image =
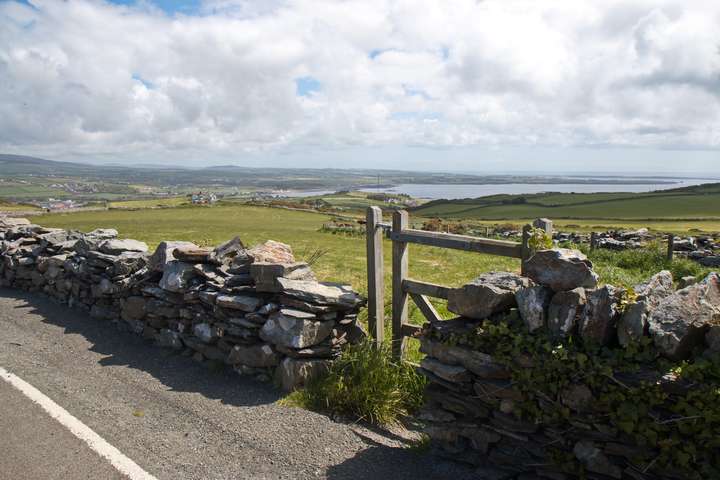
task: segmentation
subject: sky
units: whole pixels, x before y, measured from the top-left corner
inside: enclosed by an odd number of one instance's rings
[[[198,165],[215,164],[288,167],[378,168],[489,173],[682,173],[720,178],[720,1],[668,0],[126,0],[0,0],[0,153],[26,154],[51,159],[101,163]]]

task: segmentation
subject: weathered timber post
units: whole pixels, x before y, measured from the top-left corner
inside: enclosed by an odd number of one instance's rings
[[[597,233],[595,232],[591,232],[590,241],[590,250],[593,250],[597,248]]]
[[[380,224],[382,220],[382,211],[378,206],[368,207],[366,214],[367,275],[368,299],[368,322],[369,332],[377,345],[381,344],[384,340],[384,273],[383,250],[383,229]]]
[[[669,261],[673,261],[674,249],[674,236],[672,233],[668,235],[667,260]]]
[[[529,242],[531,234],[531,225],[527,224],[523,227],[522,234],[521,257],[521,274],[525,275],[525,263],[530,257],[531,252]]]
[[[405,340],[402,329],[408,318],[408,296],[403,287],[403,280],[407,279],[408,271],[408,243],[393,239],[392,255],[392,352],[395,359],[400,360],[404,352]],[[394,211],[392,226],[392,232],[397,235],[408,228],[408,213],[404,210]]]
[[[541,229],[545,231],[552,239],[553,227],[553,222],[546,218],[538,218],[533,221],[533,227]]]

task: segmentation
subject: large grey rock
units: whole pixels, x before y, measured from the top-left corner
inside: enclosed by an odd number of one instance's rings
[[[218,295],[215,301],[216,305],[225,308],[247,312],[255,312],[263,303],[259,298],[246,295]]]
[[[265,323],[260,331],[260,337],[267,342],[274,344],[297,349],[308,347],[318,344],[324,340],[331,334],[334,325],[334,321],[319,321],[312,318],[308,318],[306,312],[295,311],[288,309],[283,310],[273,313]]]
[[[592,264],[585,255],[576,250],[564,249],[555,249],[551,250],[542,250],[537,252],[525,262],[525,275],[538,283],[549,287],[556,291],[568,291],[579,287],[592,288],[597,287],[598,276],[592,269]]]
[[[602,345],[606,345],[614,339],[617,329],[617,322],[621,314],[619,301],[623,290],[609,285],[587,292],[586,302],[586,306],[580,320],[579,327],[579,332],[580,336],[584,341]]]
[[[664,356],[673,359],[680,359],[687,358],[695,347],[702,345],[706,333],[711,325],[716,325],[720,323],[720,278],[717,273],[711,273],[701,282],[678,291],[662,300],[648,318],[649,332],[653,339],[656,346]]]
[[[228,355],[228,363],[233,364],[240,364],[251,367],[258,368],[272,367],[278,365],[280,361],[280,355],[268,344],[256,344],[254,345],[235,345]]]
[[[197,246],[191,242],[181,241],[163,241],[158,246],[150,258],[149,263],[151,270],[160,272],[164,270],[166,264],[177,259],[174,255],[174,250],[181,247],[190,248],[197,248]]]
[[[515,293],[519,288],[531,286],[529,280],[514,273],[502,272],[491,272],[479,276],[469,283],[459,288],[451,289],[448,295],[448,310],[464,317],[476,319],[483,319],[488,317],[493,313],[505,311],[516,305]]]
[[[586,296],[584,288],[578,288],[571,290],[558,292],[554,295],[548,308],[548,330],[552,336],[556,338],[565,337],[572,333],[580,318],[584,311],[586,303]]]
[[[175,260],[166,264],[159,285],[164,290],[172,292],[184,292],[189,286],[189,282],[195,275],[194,266],[191,264]]]
[[[345,310],[350,310],[358,308],[365,303],[365,299],[359,294],[350,287],[351,286],[327,282],[322,283],[313,281],[287,279],[282,277],[277,279],[285,295],[307,302],[319,305],[330,306]]]
[[[664,298],[674,293],[673,279],[670,271],[662,271],[652,277],[648,282],[638,285],[634,288],[637,297],[636,301],[627,306],[618,322],[618,338],[619,342],[622,346],[626,346],[633,342],[637,342],[643,336],[647,333],[647,319],[650,314]]]
[[[303,387],[311,380],[316,378],[326,373],[329,369],[331,362],[325,359],[297,359],[286,357],[276,369],[275,374],[276,381],[283,390],[290,391]]]
[[[720,267],[720,255],[710,255],[712,256],[707,256],[699,259],[697,260],[702,266],[713,268]]]
[[[518,310],[521,317],[528,330],[532,332],[545,326],[547,317],[547,310],[553,295],[553,291],[547,287],[541,286],[535,286],[531,287],[518,289],[515,294]]]
[[[109,239],[101,242],[98,247],[101,252],[112,255],[117,255],[127,251],[136,252],[148,252],[148,246],[143,242],[131,239]]]
[[[276,280],[281,277],[293,280],[314,281],[318,281],[308,264],[303,262],[299,262],[282,264],[263,262],[254,262],[250,267],[250,274],[256,286],[256,289],[261,292],[278,292],[282,290],[282,286]]]
[[[269,240],[262,244],[257,245],[248,250],[248,253],[254,262],[281,263],[285,263],[290,264],[296,261],[291,248],[289,245],[271,240]]]

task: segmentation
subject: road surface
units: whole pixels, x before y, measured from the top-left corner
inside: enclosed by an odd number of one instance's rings
[[[281,394],[273,387],[228,371],[214,372],[188,358],[156,347],[133,334],[120,331],[109,322],[92,319],[85,313],[68,308],[42,296],[0,288],[0,367],[38,390],[45,397],[152,477],[160,479],[295,479],[311,478],[350,479],[390,478],[394,480],[444,478],[456,480],[475,477],[470,469],[408,448],[404,437],[355,425],[335,422],[323,415],[275,404]],[[64,424],[6,381],[0,380],[0,479],[104,479],[127,478],[109,460],[71,433]]]

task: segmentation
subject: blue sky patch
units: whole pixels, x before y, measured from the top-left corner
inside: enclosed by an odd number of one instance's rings
[[[189,15],[196,14],[199,10],[201,4],[201,0],[152,0],[148,3],[151,3],[164,11],[169,15],[177,13]],[[122,5],[128,5],[133,6],[138,4],[138,0],[107,0],[111,3]]]
[[[145,79],[140,75],[136,73],[132,74],[132,79],[137,81],[141,83],[148,89],[154,89],[155,85],[151,82]]]
[[[321,91],[321,83],[315,78],[310,76],[306,76],[295,79],[297,95],[302,96],[310,96],[312,93]]]

